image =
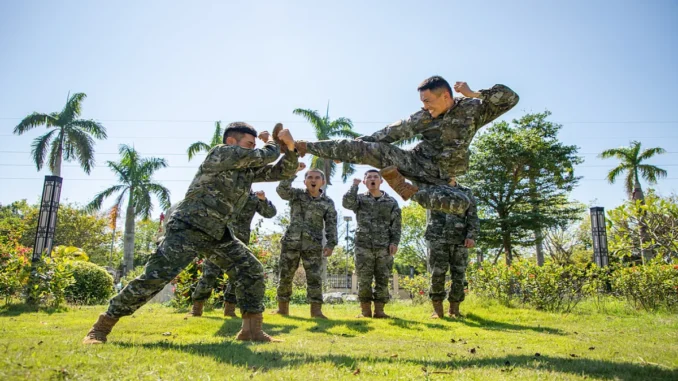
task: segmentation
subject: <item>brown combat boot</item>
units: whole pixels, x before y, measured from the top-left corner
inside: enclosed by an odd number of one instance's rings
[[[443,318],[444,314],[443,301],[432,301],[433,309],[434,307],[434,312],[431,316],[431,318],[436,319]]]
[[[283,129],[283,125],[281,123],[277,123],[274,127],[274,128],[271,134],[274,141],[279,145],[281,153],[283,153],[283,154],[287,152],[287,147],[278,137],[278,133]]]
[[[107,342],[107,336],[111,331],[113,327],[118,321],[120,319],[110,317],[105,313],[99,314],[99,316],[97,321],[90,330],[84,338],[82,343],[87,345],[92,344],[102,344]]]
[[[278,301],[278,308],[277,310],[272,312],[272,314],[279,314],[284,316],[288,316],[289,314],[289,301]]]
[[[360,304],[361,310],[361,314],[358,315],[357,318],[371,318],[372,316],[371,302],[361,302]]]
[[[237,340],[244,341],[250,341],[252,338],[250,320],[250,316],[249,318],[248,313],[243,312],[242,315],[242,325],[241,330],[237,333],[236,338]]]
[[[320,303],[311,303],[311,316],[312,318],[316,318],[327,319],[327,317],[321,312],[322,304]]]
[[[274,338],[269,335],[263,331],[262,327],[263,323],[263,317],[262,313],[243,313],[243,317],[247,316],[246,317],[249,322],[250,334],[250,341],[267,342],[283,342],[284,340]]]
[[[224,302],[224,316],[233,317],[237,317],[236,312],[236,304],[228,302]]]
[[[307,142],[302,140],[295,142],[295,147],[297,151],[298,156],[300,157],[304,157],[307,152]]]
[[[374,308],[374,313],[373,317],[376,318],[389,318],[391,317],[384,312],[385,303],[381,302],[374,302],[375,310]]]
[[[460,302],[450,302],[449,310],[448,313],[449,317],[456,318],[461,318],[462,316],[459,309],[460,306]]]
[[[407,182],[404,177],[400,174],[396,166],[390,166],[381,170],[380,172],[384,180],[386,180],[390,187],[406,201],[414,195],[420,189],[416,186]]]
[[[194,302],[191,310],[188,314],[188,316],[198,317],[202,316],[203,313],[204,301],[200,301],[202,302]]]

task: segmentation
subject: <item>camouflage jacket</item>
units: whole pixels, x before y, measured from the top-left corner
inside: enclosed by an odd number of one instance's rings
[[[476,240],[479,230],[479,222],[476,205],[476,201],[470,188],[459,185],[457,187],[466,193],[471,201],[470,206],[463,215],[450,214],[434,210],[429,211],[427,226],[425,237],[428,240],[440,241],[455,245],[463,243],[466,238]]]
[[[480,128],[489,123],[515,106],[519,99],[518,95],[509,88],[503,85],[496,85],[488,90],[480,90],[481,97],[477,98],[456,97],[454,106],[444,114],[436,118],[432,118],[429,112],[423,109],[413,114],[407,119],[398,121],[371,135],[359,137],[361,140],[369,142],[382,142],[391,143],[421,135],[422,140],[413,150],[423,156],[429,158],[440,167],[443,172],[441,177],[445,178],[464,174],[468,169],[469,154],[468,150],[473,137]]]
[[[251,229],[251,223],[255,213],[259,213],[263,218],[272,218],[276,215],[277,211],[275,207],[270,200],[260,200],[254,192],[250,191],[249,197],[237,217],[235,222],[231,226],[232,231],[237,238],[245,244],[249,244]]]
[[[358,185],[353,185],[348,192],[344,195],[342,204],[344,208],[354,211],[356,215],[357,223],[357,227],[355,235],[355,244],[360,247],[367,248],[382,248],[387,247],[391,244],[398,245],[400,241],[401,233],[401,211],[396,200],[384,192],[382,196],[378,198],[373,197],[369,192],[358,194]]]
[[[319,197],[312,197],[306,189],[291,188],[291,185],[296,176],[287,180],[281,181],[276,189],[279,196],[284,200],[289,201],[290,209],[290,223],[283,236],[282,240],[288,248],[299,250],[322,250],[323,232],[324,227],[326,242],[325,247],[334,248],[337,244],[337,213],[333,201],[322,192]]]
[[[199,168],[183,200],[178,204],[176,209],[170,218],[183,221],[203,231],[216,239],[222,239],[226,228],[236,222],[239,213],[249,198],[252,182],[272,182],[291,177],[296,171],[298,164],[298,159],[296,151],[287,152],[276,164],[270,164],[280,156],[280,147],[273,142],[269,142],[262,149],[246,149],[238,146],[218,145],[211,150]]]

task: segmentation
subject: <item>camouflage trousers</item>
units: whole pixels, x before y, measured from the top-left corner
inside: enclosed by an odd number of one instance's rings
[[[263,302],[265,287],[263,266],[242,242],[232,237],[228,228],[222,240],[216,240],[204,232],[184,222],[169,218],[164,239],[146,265],[143,274],[133,280],[117,295],[110,300],[107,315],[116,318],[132,314],[160,291],[184,269],[194,258],[201,254],[227,272],[235,272],[236,294],[242,312],[259,313],[265,311]]]
[[[213,290],[217,286],[219,279],[222,279],[224,273],[222,269],[210,261],[205,259],[202,264],[202,274],[192,295],[193,302],[199,302],[206,301],[210,296]],[[235,271],[227,273],[228,278],[226,283],[226,287],[224,293],[224,302],[235,304],[237,303],[236,290],[234,283],[235,275],[236,277]]]
[[[445,284],[445,279],[448,269],[450,270],[451,280],[451,286],[448,298],[449,302],[462,302],[465,298],[464,288],[466,279],[465,275],[468,262],[468,249],[461,244],[452,245],[443,241],[428,241],[429,251],[428,265],[431,275],[430,299],[434,301],[440,301],[444,300],[446,295]]]
[[[435,163],[433,158],[417,151],[402,149],[392,144],[386,143],[342,139],[344,140],[330,140],[307,143],[307,151],[316,156],[348,163],[368,165],[381,169],[390,166],[396,166],[401,174],[416,183],[420,189],[412,198],[426,209],[439,210],[449,213],[462,214],[469,208],[470,201],[467,195],[462,191],[453,187],[438,187],[437,185],[448,185],[451,177]]]
[[[388,248],[371,249],[358,246],[355,249],[355,263],[358,280],[358,295],[360,302],[377,302],[388,303],[390,298],[389,289],[389,281],[394,261],[393,256],[389,254]],[[371,286],[374,278],[374,290]]]
[[[283,244],[279,266],[279,284],[277,290],[277,297],[278,301],[289,302],[292,292],[292,286],[295,273],[299,266],[300,259],[302,261],[305,272],[307,284],[307,301],[310,303],[322,303],[322,250],[293,250],[285,248]]]

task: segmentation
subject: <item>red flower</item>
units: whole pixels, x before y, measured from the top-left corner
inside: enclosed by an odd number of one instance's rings
[[[420,295],[423,295],[424,293],[423,289],[422,291],[421,289],[419,292]]]
[[[678,270],[678,265],[674,265],[673,268],[676,270]]]

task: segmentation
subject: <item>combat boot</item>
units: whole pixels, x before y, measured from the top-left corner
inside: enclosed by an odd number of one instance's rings
[[[361,310],[361,314],[358,315],[357,318],[371,318],[372,316],[371,302],[361,302],[360,304]]]
[[[204,301],[199,301],[201,302],[194,302],[191,310],[188,314],[188,316],[198,317],[202,316],[203,313]]]
[[[274,314],[279,314],[284,316],[288,316],[289,314],[289,301],[278,301],[278,308],[277,310],[272,312]]]
[[[263,323],[263,317],[262,313],[244,313],[242,317],[246,317],[249,322],[250,334],[250,341],[267,342],[283,342],[284,340],[274,338],[269,335],[263,331],[262,327]]]
[[[299,157],[304,157],[307,152],[307,142],[302,140],[295,142],[295,148]]]
[[[390,166],[381,170],[380,172],[384,180],[386,180],[390,187],[404,199],[405,201],[412,197],[419,189],[418,187],[406,181],[404,177],[400,174],[396,166]]]
[[[272,132],[272,137],[275,142],[279,145],[281,153],[283,153],[283,154],[287,152],[287,147],[278,137],[278,133],[283,129],[283,125],[281,123],[277,123],[274,127],[274,128]]]
[[[316,318],[327,319],[327,317],[321,312],[322,304],[320,303],[311,303],[311,316],[312,318]]]
[[[228,302],[224,302],[224,316],[233,317],[237,317],[236,312],[236,304]]]
[[[450,302],[449,310],[448,313],[449,317],[456,318],[461,318],[462,316],[459,309],[460,305],[460,302]]]
[[[250,318],[247,313],[243,312],[242,315],[242,325],[241,330],[237,333],[236,338],[237,340],[244,341],[250,341],[252,338],[250,322]]]
[[[376,318],[389,318],[391,317],[384,312],[385,303],[381,302],[374,302],[375,310],[374,308],[374,313],[373,317]]]
[[[433,309],[434,307],[434,312],[431,316],[431,318],[436,319],[443,318],[444,314],[443,301],[432,301]]]
[[[107,336],[111,331],[113,327],[118,321],[120,319],[110,317],[105,313],[99,314],[99,316],[97,321],[90,330],[87,334],[83,340],[83,344],[102,344],[107,342]]]

